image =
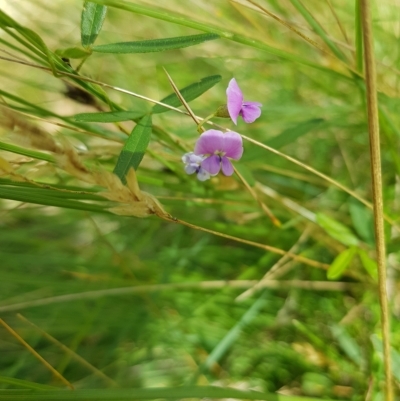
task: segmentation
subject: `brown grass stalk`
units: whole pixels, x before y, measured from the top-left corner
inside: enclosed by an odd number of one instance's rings
[[[373,37],[371,19],[370,5],[368,0],[361,0],[361,17],[364,45],[364,57],[367,110],[370,146],[372,187],[374,211],[374,224],[377,256],[379,297],[381,312],[381,317],[383,344],[384,367],[385,375],[385,401],[393,401],[393,391],[390,350],[390,326],[389,321],[390,319],[386,283],[386,257],[384,227],[382,184],[380,147],[378,104],[376,77],[373,44]]]

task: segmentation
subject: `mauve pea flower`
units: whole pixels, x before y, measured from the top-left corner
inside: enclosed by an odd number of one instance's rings
[[[201,181],[209,180],[210,176],[209,172],[204,169],[201,164],[205,158],[205,156],[201,155],[196,155],[192,152],[188,152],[190,153],[186,153],[182,158],[182,161],[186,164],[184,169],[187,174],[192,174],[196,172],[197,174],[197,178]]]
[[[260,108],[263,104],[256,102],[244,102],[243,94],[238,85],[234,77],[229,82],[226,92],[227,96],[227,106],[229,114],[233,122],[237,125],[237,119],[240,114],[246,123],[251,123],[255,121],[261,114]]]
[[[234,132],[230,132],[224,133],[221,131],[211,129],[201,134],[195,145],[194,152],[195,155],[203,155],[208,156],[201,163],[201,167],[208,172],[211,176],[218,174],[221,168],[224,175],[229,176],[233,174],[234,170],[232,165],[229,159],[239,160],[243,153],[242,137],[238,133]]]

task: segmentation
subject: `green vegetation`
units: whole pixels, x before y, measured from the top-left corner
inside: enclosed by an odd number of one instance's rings
[[[289,401],[330,399],[345,400],[391,400],[385,393],[384,348],[376,256],[360,1],[318,0],[169,1],[97,0],[90,2],[39,0],[7,3],[0,11],[0,271],[0,400],[46,400],[223,399]],[[391,352],[395,390],[400,384],[399,264],[400,260],[400,80],[400,54],[397,49],[399,6],[388,2],[373,2],[372,7],[380,122],[385,235],[386,239]],[[232,176],[218,175],[203,182],[185,173],[182,156],[192,150],[199,135],[197,125],[226,103],[226,87],[234,76],[248,101],[262,102],[262,115],[252,124],[212,116],[203,129],[234,130],[242,135],[244,150]]]

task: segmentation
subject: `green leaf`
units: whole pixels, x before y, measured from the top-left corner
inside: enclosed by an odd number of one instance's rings
[[[84,113],[73,116],[73,119],[78,122],[94,122],[105,123],[126,121],[135,120],[143,116],[143,112],[131,111],[113,111],[111,112],[89,113]]]
[[[363,266],[373,279],[376,281],[378,280],[378,269],[376,261],[369,257],[369,256],[366,251],[362,249],[358,249],[358,254],[362,263]]]
[[[317,223],[332,237],[345,245],[350,246],[358,246],[359,242],[358,238],[351,232],[349,228],[328,216],[322,213],[317,213]]]
[[[340,253],[334,260],[330,266],[327,272],[327,279],[334,280],[340,277],[347,268],[352,260],[357,251],[357,247],[352,247]]]
[[[137,53],[159,52],[168,50],[184,48],[202,43],[206,41],[218,39],[219,35],[206,33],[208,34],[202,34],[169,38],[139,41],[115,43],[94,46],[92,51],[104,53],[118,53],[122,54]]]
[[[350,201],[349,207],[350,215],[352,219],[353,225],[358,235],[365,241],[370,244],[374,244],[373,219],[372,212],[363,205],[355,201]]]
[[[86,57],[90,55],[91,53],[86,49],[79,47],[68,47],[70,48],[61,49],[57,49],[55,52],[57,55],[63,58],[78,59]]]
[[[132,167],[136,170],[142,160],[146,149],[150,141],[152,130],[152,122],[151,115],[145,115],[139,122],[132,131],[123,148],[120,154],[113,172],[125,183],[126,181],[125,177],[131,167]]]
[[[324,120],[320,118],[308,120],[299,124],[294,127],[289,127],[291,128],[286,129],[278,135],[266,142],[266,145],[278,149],[284,146],[296,141],[300,137],[306,134],[321,125]]]
[[[82,12],[81,19],[81,42],[83,47],[90,47],[95,41],[102,27],[106,14],[107,10],[106,6],[93,3],[89,1],[85,1]]]
[[[192,84],[179,90],[184,99],[189,102],[195,99],[204,93],[215,85],[222,80],[220,75],[214,75],[203,78],[198,82]],[[174,92],[161,100],[161,102],[169,105],[174,107],[178,107],[182,105],[181,101]],[[157,104],[153,107],[152,112],[153,114],[169,111],[169,109]]]

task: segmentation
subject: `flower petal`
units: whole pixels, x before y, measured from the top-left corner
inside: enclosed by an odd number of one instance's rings
[[[187,164],[184,168],[185,172],[190,175],[191,174],[192,174],[198,170],[199,166],[196,164]]]
[[[260,118],[261,112],[260,107],[262,106],[261,103],[255,102],[244,102],[241,109],[240,115],[242,115],[243,119],[246,123],[251,123],[255,121],[259,116]]]
[[[181,159],[183,163],[184,161],[185,165],[186,163],[190,163],[190,156],[192,152],[188,153],[187,153],[183,155]]]
[[[230,176],[233,174],[234,170],[232,164],[228,158],[224,156],[223,158],[222,156],[222,171],[225,176]]]
[[[229,83],[226,91],[227,97],[227,105],[229,114],[233,122],[237,125],[237,118],[239,115],[242,107],[243,99],[243,95],[235,79],[236,78],[232,78]]]
[[[196,163],[199,165],[204,160],[204,156],[202,155],[196,155],[192,152],[191,152],[184,154],[182,157],[182,161],[187,164],[190,163]]]
[[[197,176],[198,180],[202,181],[206,181],[206,180],[210,179],[210,173],[204,169],[202,168],[200,168],[199,173],[198,171]]]
[[[240,159],[243,153],[242,137],[238,133],[230,131],[224,134],[224,142],[221,151],[225,152],[225,156],[226,156],[233,159],[238,160]]]
[[[215,151],[221,150],[223,143],[223,138],[224,134],[220,131],[211,129],[201,134],[195,145],[194,151],[195,155],[214,154]]]
[[[201,165],[202,169],[206,170],[210,175],[215,175],[219,173],[221,166],[220,157],[216,155],[212,155],[204,160]]]

